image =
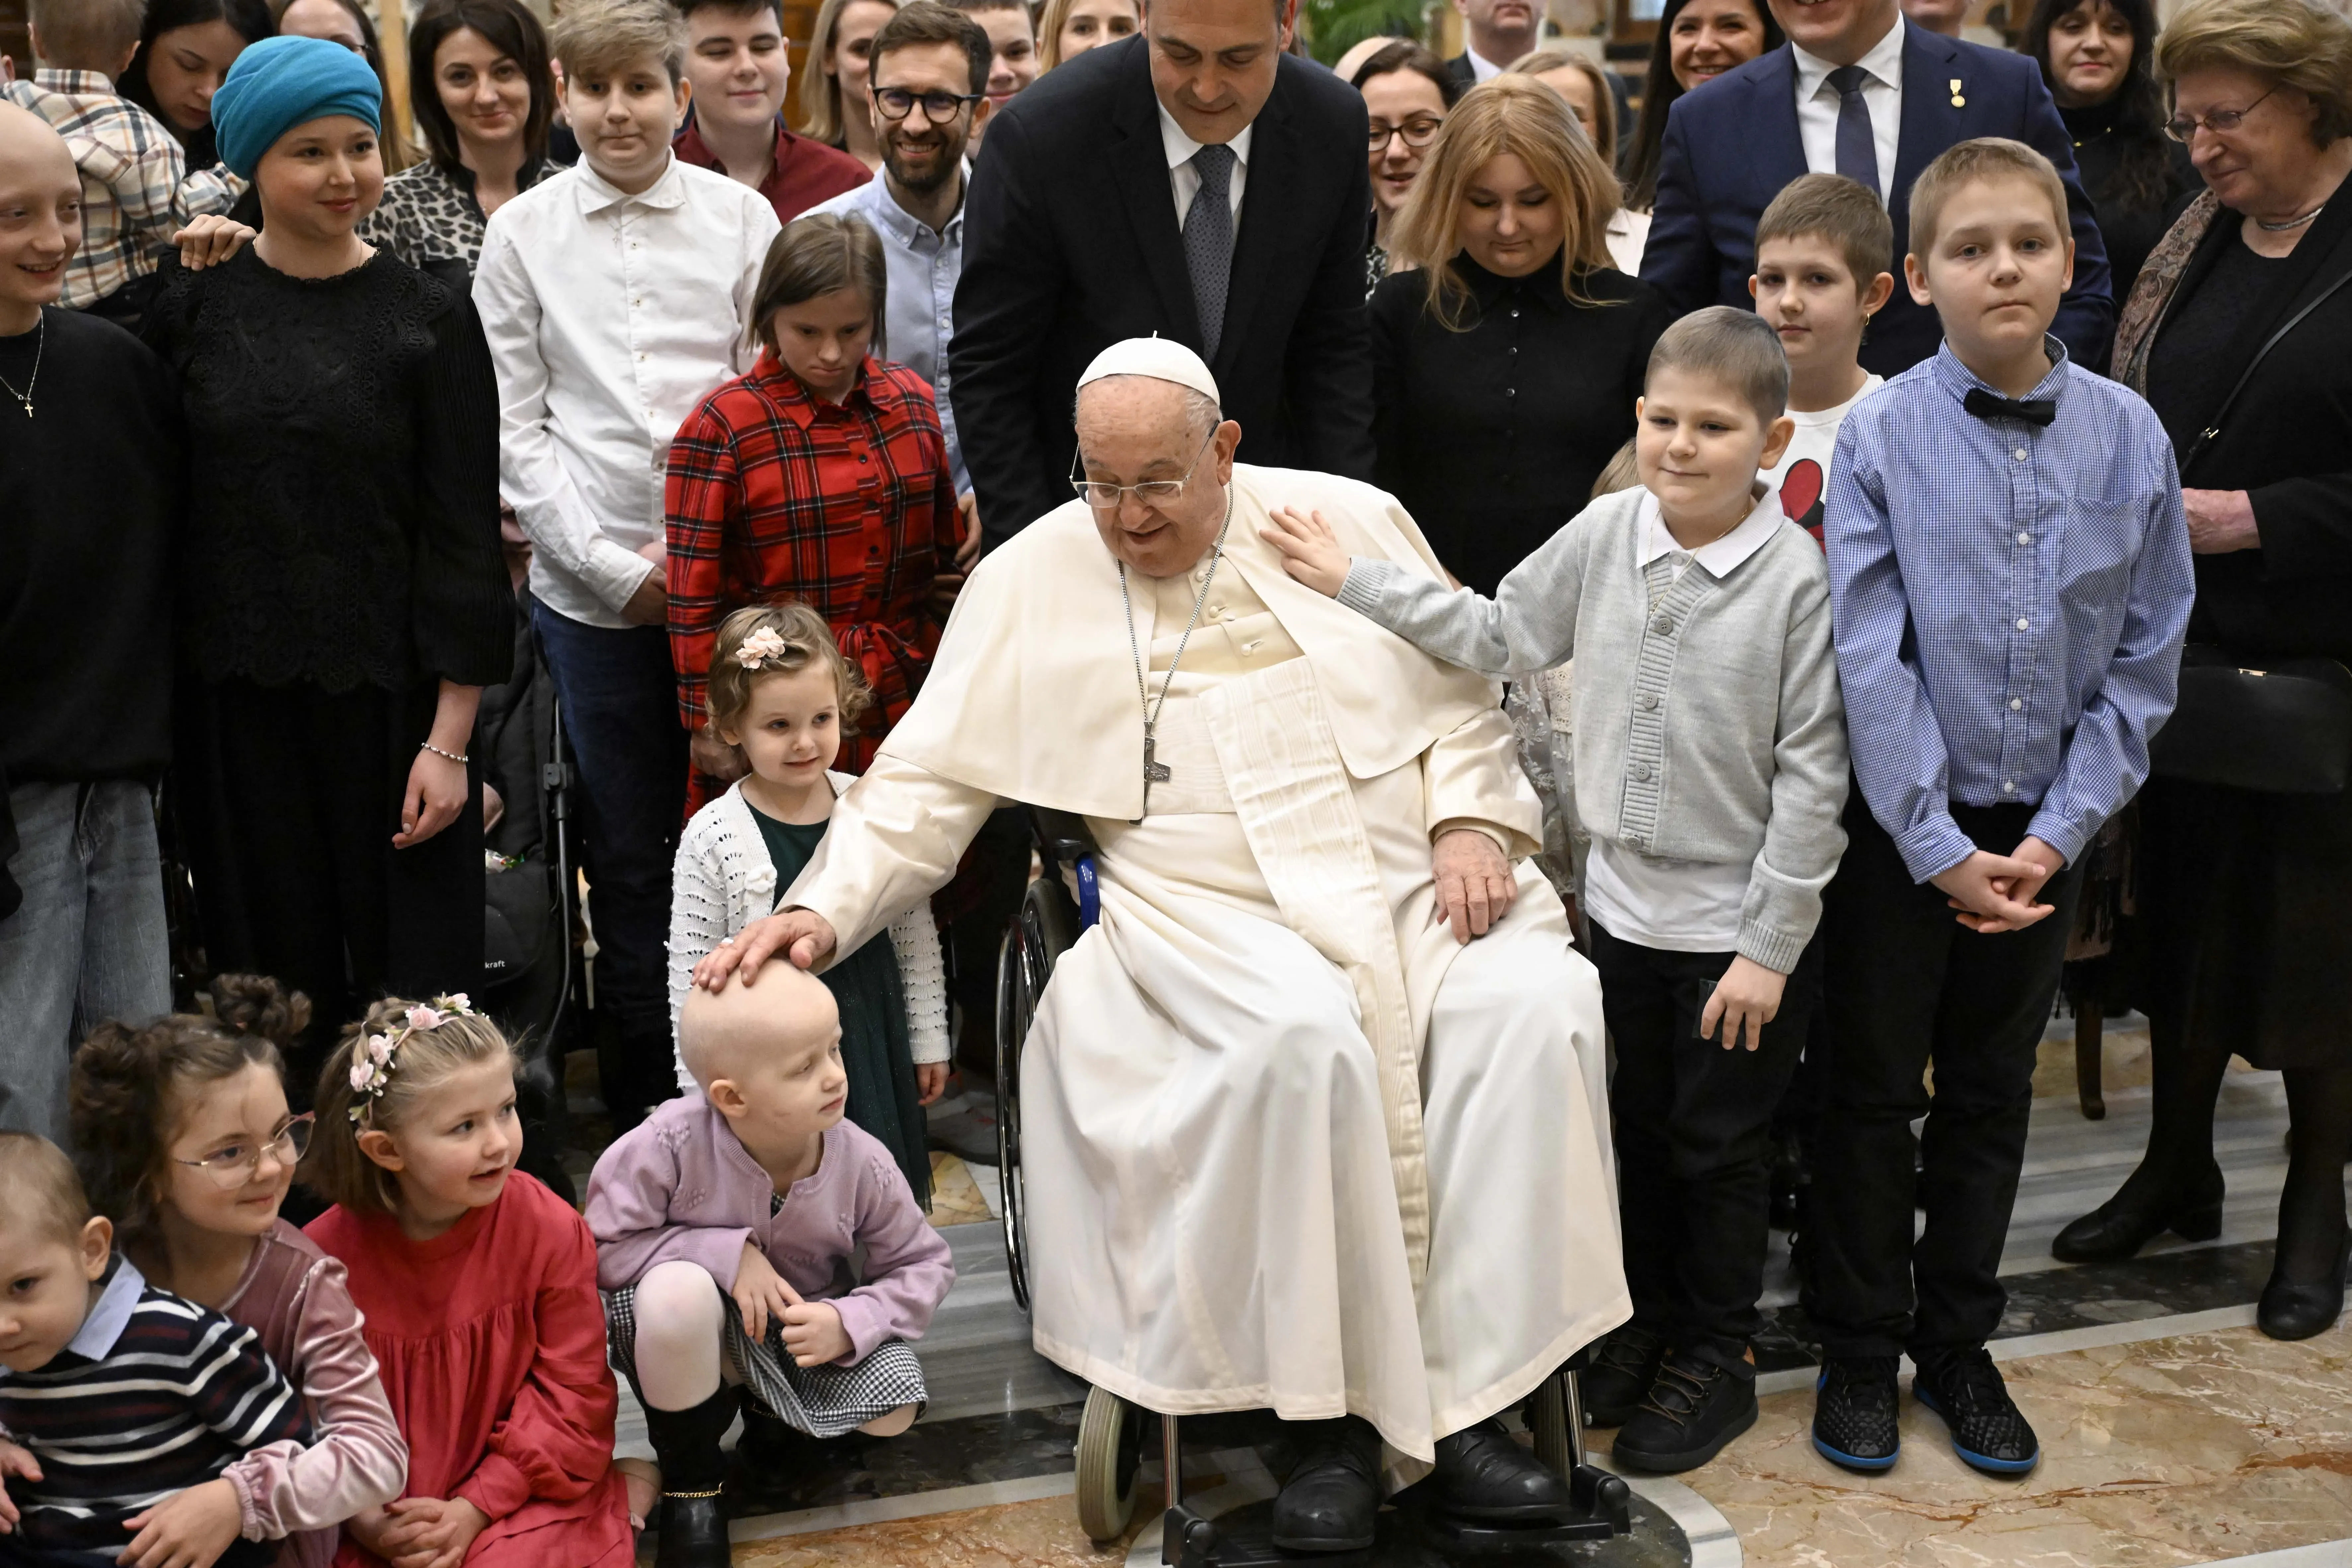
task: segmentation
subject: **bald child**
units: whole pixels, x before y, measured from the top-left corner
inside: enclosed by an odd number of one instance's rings
[[[927,1222],[888,1149],[845,1118],[848,1094],[835,1002],[822,982],[789,964],[764,966],[755,984],[692,992],[680,1020],[680,1053],[701,1092],[667,1102],[607,1150],[592,1175],[585,1215],[596,1238],[613,1352],[645,1405],[667,1509],[664,1542],[681,1530],[693,1549],[679,1563],[719,1568],[729,1561],[716,1493],[726,1474],[719,1443],[740,1408],[747,1422],[743,1453],[751,1467],[785,1466],[793,1432],[826,1439],[856,1430],[889,1436],[912,1425],[926,1396],[920,1367],[908,1342],[919,1338],[954,1279],[949,1247]],[[648,1513],[654,1491],[636,1477],[632,1510]]]

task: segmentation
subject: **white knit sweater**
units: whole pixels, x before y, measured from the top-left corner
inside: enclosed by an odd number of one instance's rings
[[[696,814],[684,832],[675,863],[669,952],[669,994],[674,1040],[694,968],[724,938],[738,934],[753,921],[773,912],[778,873],[739,783]],[[917,1063],[942,1063],[950,1058],[947,1000],[939,934],[927,901],[902,911],[889,926],[908,1014],[911,1055]],[[698,1089],[680,1058],[676,1066],[681,1090],[692,1094]],[[855,780],[850,774],[827,773],[835,797]]]

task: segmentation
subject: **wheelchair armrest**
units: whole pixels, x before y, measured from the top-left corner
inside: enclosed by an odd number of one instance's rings
[[[1025,807],[1048,875],[1058,876],[1061,870],[1097,852],[1096,845],[1083,817],[1079,814],[1036,806]]]

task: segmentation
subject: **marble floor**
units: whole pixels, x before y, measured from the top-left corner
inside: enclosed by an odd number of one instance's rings
[[[2231,1185],[2221,1237],[2208,1244],[2163,1243],[2129,1263],[2067,1268],[2047,1252],[2057,1227],[2105,1197],[2137,1161],[2147,1130],[2146,1034],[2129,1018],[2109,1023],[2104,1047],[2107,1117],[2086,1121],[2074,1100],[2072,1025],[2056,1021],[2045,1041],[2024,1175],[2002,1268],[2011,1299],[1994,1352],[2044,1442],[2045,1462],[2022,1481],[1992,1481],[1954,1460],[1937,1418],[1906,1399],[1904,1460],[1887,1476],[1864,1479],[1832,1468],[1812,1453],[1807,1435],[1815,1348],[1776,1236],[1759,1424],[1708,1467],[1672,1481],[1641,1481],[1633,1539],[1499,1561],[1602,1568],[1735,1568],[1740,1563],[1799,1568],[2143,1568],[2242,1560],[2249,1568],[2352,1568],[2352,1327],[2294,1346],[2271,1342],[2252,1327],[2252,1304],[2268,1273],[2273,1215],[2284,1167],[2285,1106],[2274,1075],[2234,1073],[2223,1092],[2217,1144]],[[1079,1531],[1069,1491],[1082,1385],[1033,1353],[1005,1267],[984,1095],[942,1106],[951,1149],[934,1152],[934,1220],[956,1251],[959,1281],[920,1348],[933,1399],[925,1421],[901,1439],[814,1445],[789,1477],[740,1478],[733,1504],[738,1564],[976,1567],[1160,1563],[1156,1520],[1145,1507],[1128,1542],[1097,1550]],[[1279,1436],[1243,1416],[1186,1423],[1188,1489],[1235,1505],[1268,1494],[1282,1461]],[[625,1410],[625,1440],[642,1419]]]

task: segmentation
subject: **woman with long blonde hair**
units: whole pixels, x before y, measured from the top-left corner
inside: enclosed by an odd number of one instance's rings
[[[814,23],[805,65],[798,85],[801,134],[858,157],[871,170],[879,171],[882,153],[868,99],[871,42],[897,9],[900,0],[824,0]]]
[[[1507,74],[1529,76],[1559,92],[1591,141],[1603,164],[1613,171],[1618,167],[1619,129],[1615,103],[1602,65],[1591,55],[1554,45],[1530,52],[1506,67]],[[1651,216],[1621,205],[1606,224],[1606,242],[1617,269],[1637,277]]]
[[[1559,92],[1531,77],[1503,75],[1465,94],[1440,129],[1393,234],[1395,256],[1415,270],[1392,272],[1372,294],[1377,482],[1403,500],[1448,568],[1465,584],[1491,595],[1501,577],[1582,507],[1595,479],[1635,427],[1633,409],[1652,347],[1672,316],[1657,291],[1613,268],[1605,236],[1619,202],[1617,183]]]

